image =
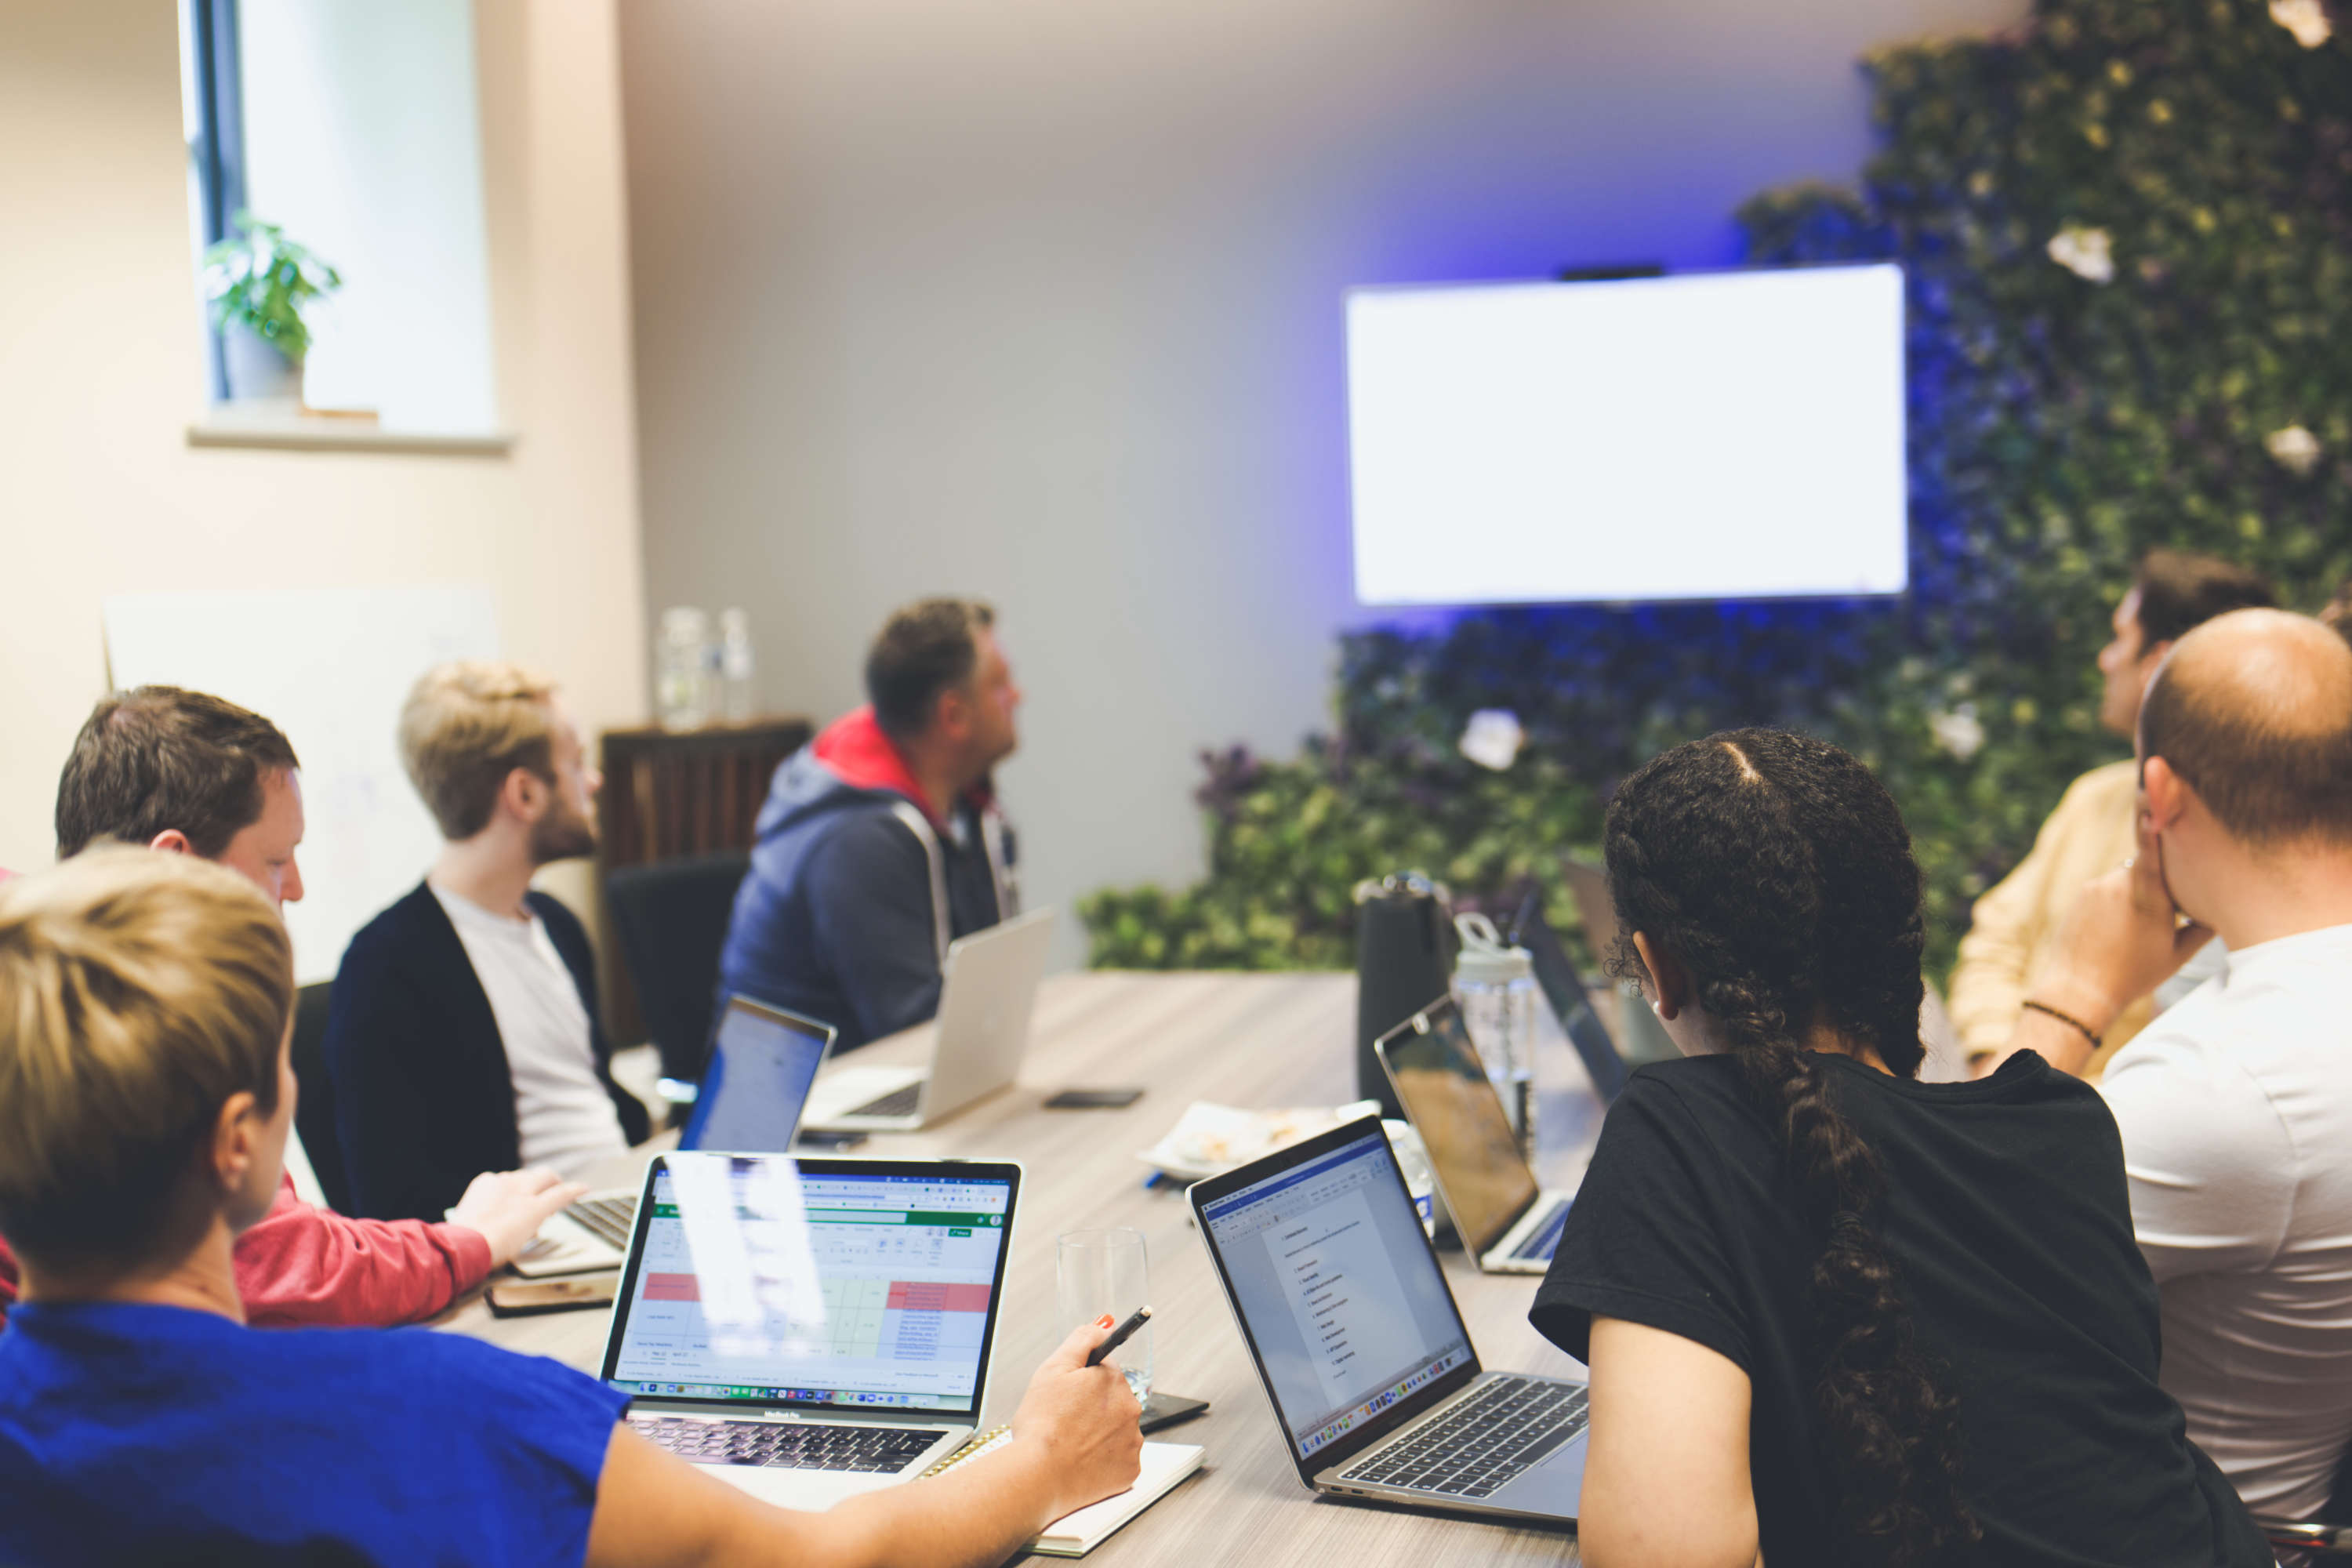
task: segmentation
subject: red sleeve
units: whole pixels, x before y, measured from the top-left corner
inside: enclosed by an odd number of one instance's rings
[[[5,1321],[5,1314],[15,1303],[18,1295],[18,1272],[15,1258],[4,1239],[0,1239],[0,1321]]]
[[[488,1241],[469,1227],[410,1220],[390,1222],[352,1219],[303,1203],[288,1177],[268,1215],[238,1238],[233,1254],[237,1283],[250,1323],[258,1327],[390,1325],[429,1318],[488,1276],[491,1263]]]

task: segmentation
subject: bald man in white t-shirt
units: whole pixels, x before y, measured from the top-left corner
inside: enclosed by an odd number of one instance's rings
[[[2228,944],[2227,966],[2116,1055],[2101,1086],[2121,1131],[2136,1232],[2162,1294],[2163,1385],[2182,1403],[2190,1436],[2218,1463],[2258,1517],[2319,1517],[2352,1434],[2352,648],[2318,621],[2273,610],[2242,610],[2219,618],[2182,637],[2152,681],[2140,718],[2140,852],[2085,891],[2011,1043],[2077,1071],[2112,1020],[2217,931]]]

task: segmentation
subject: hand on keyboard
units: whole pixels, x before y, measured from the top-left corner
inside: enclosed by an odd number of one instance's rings
[[[488,1243],[493,1268],[514,1260],[532,1242],[542,1223],[588,1191],[584,1184],[564,1181],[557,1173],[542,1167],[518,1171],[484,1173],[474,1178],[458,1203],[449,1213],[449,1222],[475,1230]]]

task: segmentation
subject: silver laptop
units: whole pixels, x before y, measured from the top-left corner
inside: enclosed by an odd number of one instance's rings
[[[688,1150],[712,1148],[751,1152],[783,1152],[792,1146],[814,1079],[835,1035],[831,1027],[738,994],[730,995],[712,1034],[708,1062],[679,1147]],[[512,1267],[528,1279],[618,1268],[624,1261],[638,1193],[632,1187],[588,1194],[549,1220]]]
[[[1375,1042],[1375,1050],[1406,1114],[1425,1146],[1441,1196],[1466,1250],[1487,1272],[1540,1274],[1548,1270],[1575,1193],[1539,1189],[1455,1003],[1449,997],[1405,1021]]]
[[[1486,1371],[1481,1364],[1377,1117],[1365,1117],[1189,1188],[1189,1203],[1302,1482],[1319,1493],[1565,1525],[1576,1518],[1587,1449],[1587,1385],[1571,1380]]]
[[[633,1400],[625,1420],[641,1436],[759,1498],[784,1506],[816,1510],[915,1477],[972,1435],[985,1394],[1022,1173],[1018,1164],[952,1161],[898,1161],[707,1152],[664,1154],[649,1163],[600,1374]]]
[[[939,1122],[971,1103],[1013,1085],[1026,1045],[1035,990],[1044,970],[1054,926],[1055,910],[1044,908],[957,940],[950,945],[942,970],[942,990],[931,1037],[931,1059],[926,1068],[842,1066],[824,1072],[814,1088],[804,1125],[825,1131],[913,1131]]]

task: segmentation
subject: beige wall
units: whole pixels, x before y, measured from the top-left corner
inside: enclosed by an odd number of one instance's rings
[[[1802,177],[1852,180],[1872,147],[1860,54],[1879,42],[2016,22],[2026,0],[660,0],[622,11],[650,601],[749,607],[771,701],[822,716],[855,701],[861,647],[889,605],[928,591],[976,591],[995,599],[1028,701],[1023,749],[1000,779],[1023,827],[1029,900],[1059,904],[1104,883],[1198,873],[1197,752],[1239,740],[1286,756],[1326,716],[1335,634],[1372,618],[1350,596],[1340,296],[1352,284],[1543,276],[1562,266],[1652,259],[1690,268],[1734,259],[1733,206],[1764,186]]]
[[[476,0],[495,357],[503,423],[520,437],[506,458],[189,449],[183,435],[203,397],[173,5],[165,0],[5,0],[0,21],[0,866],[24,869],[49,860],[54,781],[73,731],[106,684],[99,606],[104,595],[129,591],[358,586],[485,580],[493,589],[506,651],[559,675],[585,727],[641,721],[646,689],[614,13],[612,0]],[[587,886],[577,868],[557,885],[576,899]]]

